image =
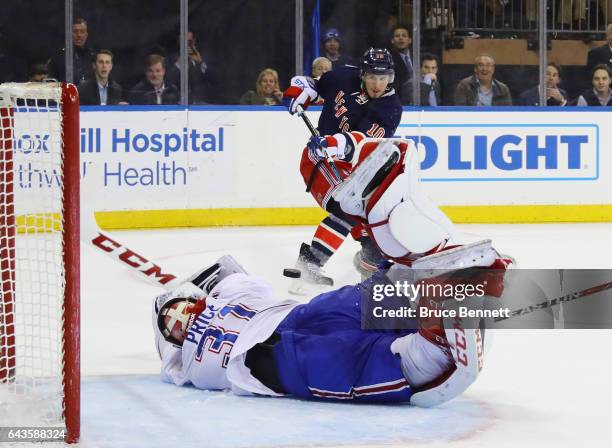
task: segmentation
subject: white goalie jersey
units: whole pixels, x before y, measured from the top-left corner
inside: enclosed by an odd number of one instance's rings
[[[284,300],[276,297],[271,286],[265,281],[257,277],[241,273],[235,273],[221,280],[206,298],[206,307],[189,328],[182,347],[178,347],[165,340],[155,324],[156,342],[162,362],[161,379],[180,386],[190,384],[198,388],[213,390],[229,389],[234,393],[240,395],[260,394],[267,395],[279,395],[254,378],[244,363],[247,351],[256,344],[265,341],[274,331],[291,310],[300,303],[288,299]],[[164,301],[176,297],[187,297],[200,298],[206,294],[189,281],[170,293],[157,298],[153,308],[159,303],[160,299]],[[154,308],[154,321],[157,319]]]

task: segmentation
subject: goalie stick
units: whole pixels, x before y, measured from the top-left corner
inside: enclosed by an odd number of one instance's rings
[[[556,298],[543,301],[537,304],[521,308],[510,312],[507,316],[494,318],[494,322],[498,322],[515,317],[520,316],[536,311],[551,307],[561,303],[567,302],[598,293],[612,288],[612,282],[608,282],[582,290],[568,294]]]
[[[169,291],[176,287],[181,283],[175,275],[167,272],[156,263],[124,245],[116,238],[101,230],[97,224],[93,210],[86,207],[82,214],[81,231],[81,240],[89,245],[105,254],[148,281]]]

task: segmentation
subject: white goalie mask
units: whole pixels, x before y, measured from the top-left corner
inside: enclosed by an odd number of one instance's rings
[[[168,300],[159,311],[157,318],[157,325],[162,335],[166,341],[181,347],[186,336],[187,331],[195,319],[206,306],[204,299],[197,300],[193,298],[186,298],[181,297]]]

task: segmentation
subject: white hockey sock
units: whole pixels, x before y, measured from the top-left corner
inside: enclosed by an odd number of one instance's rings
[[[427,383],[437,378],[449,369],[454,363],[452,357],[443,351],[443,349],[429,341],[418,333],[414,333],[397,339],[391,345],[391,351],[396,354],[400,354],[402,371],[411,386],[417,387]]]

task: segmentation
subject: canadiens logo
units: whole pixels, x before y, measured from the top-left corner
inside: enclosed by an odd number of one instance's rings
[[[368,102],[369,99],[366,93],[367,92],[361,92],[356,98],[356,100],[357,104],[362,105],[363,105]]]

